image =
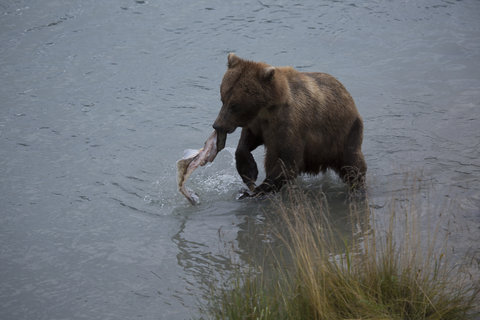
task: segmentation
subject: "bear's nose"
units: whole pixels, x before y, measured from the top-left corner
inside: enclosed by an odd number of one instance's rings
[[[217,132],[220,132],[225,131],[216,121],[215,122],[212,126]]]

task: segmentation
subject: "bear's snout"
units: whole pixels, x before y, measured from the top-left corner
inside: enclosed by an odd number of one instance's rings
[[[235,129],[235,127],[226,125],[225,123],[217,118],[212,127],[218,132],[221,133],[225,133],[229,134],[233,132]]]

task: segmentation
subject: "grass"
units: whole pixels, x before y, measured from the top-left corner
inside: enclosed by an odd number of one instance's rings
[[[368,207],[368,203],[358,204],[352,203],[350,212],[351,234],[347,235],[333,228],[325,199],[313,200],[295,188],[290,188],[288,200],[274,204],[283,229],[274,232],[286,249],[287,254],[276,256],[273,263],[260,266],[239,267],[232,277],[224,287],[217,286],[212,292],[208,306],[204,312],[208,318],[219,319],[398,319],[475,319],[479,314],[479,282],[461,269],[466,263],[452,264],[448,259],[448,237],[438,238],[439,230],[437,225],[427,234],[420,232],[418,214],[414,204],[406,205],[393,201],[390,205],[390,213],[383,225],[375,220],[375,212]],[[274,254],[272,249],[267,255]]]

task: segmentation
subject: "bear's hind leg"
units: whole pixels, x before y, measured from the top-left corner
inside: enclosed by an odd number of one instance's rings
[[[353,189],[363,188],[365,184],[365,176],[367,168],[363,155],[361,151],[361,146],[363,138],[363,125],[360,119],[356,119],[351,128],[345,146],[342,163],[339,169],[339,174],[343,181],[349,185]]]

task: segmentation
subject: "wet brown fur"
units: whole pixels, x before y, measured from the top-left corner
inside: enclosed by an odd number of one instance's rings
[[[290,67],[273,67],[265,63],[242,60],[232,53],[228,55],[228,69],[225,74],[220,88],[223,105],[214,124],[216,130],[230,133],[238,127],[243,127],[236,153],[236,163],[238,172],[247,186],[257,194],[278,190],[287,180],[292,179],[301,173],[317,174],[329,168],[338,173],[342,179],[352,187],[363,186],[366,166],[361,149],[363,137],[363,123],[352,97],[340,82],[326,73],[300,72]],[[260,186],[254,187],[259,171],[250,151],[263,144],[266,149],[265,163],[266,179]]]

